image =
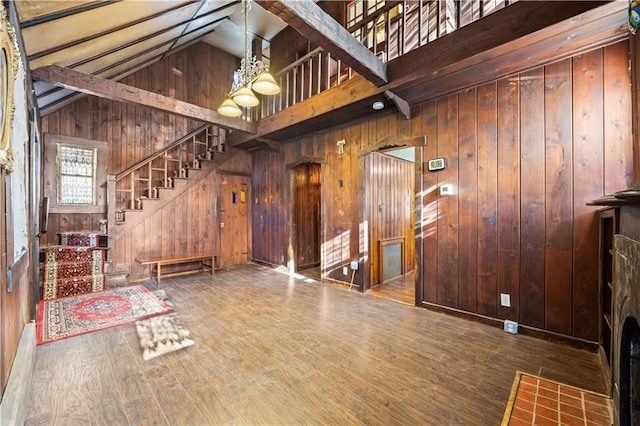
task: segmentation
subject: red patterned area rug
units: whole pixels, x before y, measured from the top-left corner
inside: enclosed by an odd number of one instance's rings
[[[142,285],[138,285],[82,295],[48,300],[43,300],[39,303],[37,324],[37,345],[42,344],[112,327],[130,323],[170,312],[170,308]]]

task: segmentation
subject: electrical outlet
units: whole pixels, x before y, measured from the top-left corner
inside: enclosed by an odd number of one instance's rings
[[[346,267],[343,267],[343,275],[347,276],[348,274],[348,267],[344,266]]]
[[[502,293],[500,294],[501,306],[504,307],[510,307],[510,295],[508,294]]]
[[[505,320],[504,323],[504,331],[509,333],[512,334],[518,334],[518,323],[514,321],[509,320]]]
[[[355,271],[357,271],[359,267],[359,265],[357,261],[352,261],[350,265],[351,269]]]

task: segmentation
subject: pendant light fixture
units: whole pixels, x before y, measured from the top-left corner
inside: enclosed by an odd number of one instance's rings
[[[249,0],[242,0],[242,11],[244,19],[244,55],[242,59],[240,68],[234,72],[232,87],[228,97],[218,109],[218,113],[225,116],[237,117],[243,113],[241,107],[251,108],[258,105],[259,101],[254,92],[264,95],[275,95],[280,93],[280,88],[272,75],[268,73],[268,68],[262,61],[251,55],[249,44],[248,15],[251,5]]]

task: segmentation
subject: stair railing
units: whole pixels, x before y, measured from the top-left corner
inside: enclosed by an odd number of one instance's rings
[[[215,151],[223,151],[226,131],[214,125],[208,124],[198,128],[152,155],[115,176],[113,192],[113,214],[116,222],[124,221],[124,211],[141,209],[143,199],[158,198],[159,188],[173,188],[175,179],[186,179],[189,169],[199,169],[203,160],[211,160]]]

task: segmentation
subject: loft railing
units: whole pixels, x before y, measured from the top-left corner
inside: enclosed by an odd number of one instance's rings
[[[361,4],[361,14],[357,15],[357,1],[349,4],[347,13],[347,30],[384,62],[392,60],[507,6],[518,0],[441,0],[419,1],[413,0],[393,1],[370,0]],[[263,98],[259,106],[246,112],[244,119],[254,121],[267,117],[343,83],[352,77],[353,71],[321,48],[317,48],[276,73],[275,77],[281,88],[281,94]],[[353,14],[349,9],[355,7]]]
[[[496,11],[516,2],[518,0],[448,0],[410,1],[369,1],[367,14],[362,10],[355,8],[357,1],[348,6],[348,30],[361,42],[385,62],[392,60],[471,23],[479,20]]]
[[[332,58],[331,54],[320,48],[317,48],[307,54],[276,73],[275,77],[281,88],[281,93],[275,96],[263,97],[260,106],[254,111],[258,114],[257,119],[274,114],[338,85],[352,77],[352,70],[338,59]]]

